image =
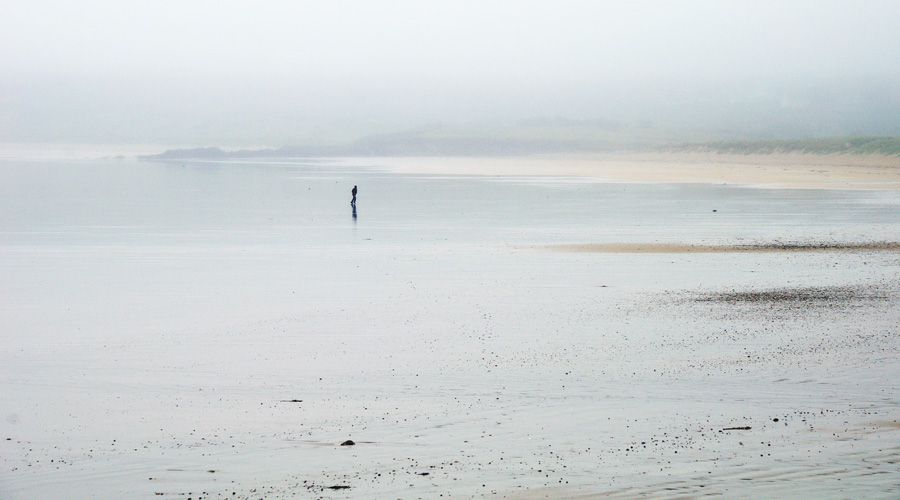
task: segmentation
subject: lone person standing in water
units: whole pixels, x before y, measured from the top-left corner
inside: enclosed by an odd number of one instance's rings
[[[351,205],[355,206],[356,202],[356,198],[358,190],[356,185],[355,184],[353,188],[351,191],[352,196]]]

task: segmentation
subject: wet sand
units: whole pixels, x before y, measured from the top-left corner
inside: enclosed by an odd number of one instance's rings
[[[715,185],[573,182],[555,177],[405,174],[401,164],[347,161],[338,164],[308,163],[251,164],[0,163],[0,415],[0,499],[66,498],[255,499],[506,498],[510,499],[895,498],[900,479],[900,364],[900,257],[893,242],[900,231],[900,205],[894,191],[754,189]],[[349,189],[360,185],[357,213],[351,212]],[[442,170],[428,161],[414,170]]]
[[[717,245],[711,244],[671,243],[608,243],[560,244],[537,246],[533,248],[551,251],[582,253],[657,253],[668,254],[691,253],[771,253],[794,252],[836,252],[875,251],[896,252],[900,251],[900,242],[878,242],[832,243],[768,243]]]

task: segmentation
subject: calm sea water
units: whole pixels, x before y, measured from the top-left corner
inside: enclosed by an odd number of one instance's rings
[[[357,161],[286,161],[182,164],[108,160],[104,161],[5,161],[0,169],[3,239],[7,244],[55,243],[66,244],[229,245],[261,244],[352,243],[362,236],[394,244],[451,240],[466,243],[509,244],[561,241],[572,242],[730,239],[739,238],[888,238],[895,234],[900,204],[892,191],[775,190],[708,185],[634,184],[607,184],[579,179],[421,176],[391,174]],[[361,189],[357,218],[352,218],[349,190],[355,184]]]
[[[347,483],[354,498],[455,496],[525,498],[532,494],[563,498],[577,494],[674,498],[679,496],[889,498],[897,491],[898,418],[897,255],[889,252],[782,254],[558,254],[529,247],[549,243],[646,242],[727,243],[897,241],[900,236],[900,198],[895,191],[790,190],[718,185],[616,184],[572,178],[407,175],[388,172],[389,160],[152,163],[131,160],[0,161],[0,439],[2,498],[193,495],[250,497],[266,488],[270,497],[342,495],[320,487]],[[849,303],[724,307],[690,301],[691,293],[812,287],[864,289],[883,298]],[[333,445],[351,437],[361,443],[350,452]],[[360,186],[356,213],[349,204],[352,185]]]

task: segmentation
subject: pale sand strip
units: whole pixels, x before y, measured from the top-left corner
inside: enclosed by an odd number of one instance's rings
[[[900,251],[900,242],[867,242],[859,243],[783,244],[719,245],[676,243],[597,243],[536,245],[529,248],[559,252],[582,253],[742,253],[807,252],[874,251]]]
[[[584,177],[609,182],[700,183],[758,185],[774,187],[816,189],[900,189],[900,158],[880,155],[815,155],[793,154],[745,155],[706,153],[620,153],[587,157],[568,156],[541,158],[530,157],[526,158],[377,158],[369,159],[374,165],[382,165],[392,171],[406,173],[455,175],[526,176],[563,176]]]

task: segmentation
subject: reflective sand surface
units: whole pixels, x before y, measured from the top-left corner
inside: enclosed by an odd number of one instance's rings
[[[0,165],[0,430],[0,497],[5,498],[667,498],[895,498],[900,484],[898,251],[864,245],[900,241],[900,197],[896,191],[787,190],[701,184],[617,184],[576,177],[427,175],[391,171],[380,161],[161,164],[129,161],[3,161]],[[596,252],[596,245],[742,246],[834,244],[816,252]],[[361,189],[355,218],[348,203],[353,184]],[[557,244],[588,251],[546,251]]]

